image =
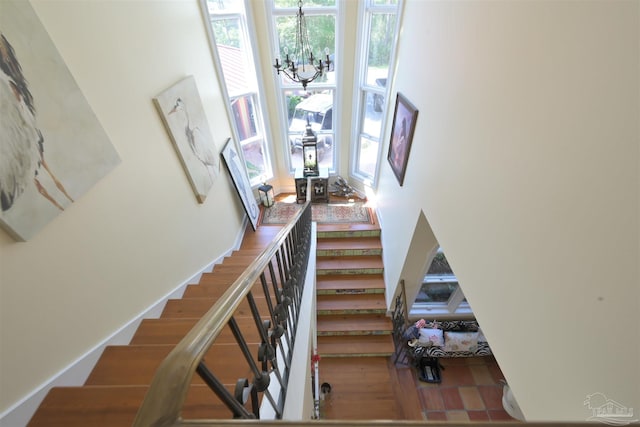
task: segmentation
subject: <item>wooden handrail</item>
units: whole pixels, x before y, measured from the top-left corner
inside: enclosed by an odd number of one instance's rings
[[[258,279],[292,232],[296,232],[300,220],[306,212],[310,221],[311,204],[309,198],[292,219],[277,235],[269,245],[249,266],[167,356],[158,368],[143,402],[137,414],[133,425],[137,427],[174,426],[180,424],[180,415],[194,374],[200,362],[249,292]]]

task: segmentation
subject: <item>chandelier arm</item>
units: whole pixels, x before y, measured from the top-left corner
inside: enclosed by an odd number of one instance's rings
[[[302,10],[302,0],[298,1],[299,10],[297,14],[295,50],[291,57],[287,54],[286,58],[281,64],[276,57],[275,66],[278,75],[282,72],[291,80],[302,84],[303,88],[306,90],[308,83],[313,81],[324,73],[324,67],[329,71],[330,61],[327,48],[326,51],[326,59],[324,63],[321,59],[314,57],[309,41],[306,19]],[[315,64],[316,59],[319,61]]]

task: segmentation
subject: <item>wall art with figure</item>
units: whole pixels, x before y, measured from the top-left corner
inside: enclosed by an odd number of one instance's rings
[[[403,185],[414,132],[418,113],[418,111],[400,92],[397,95],[388,154],[387,159],[401,187]]]
[[[119,156],[47,32],[28,1],[0,0],[0,226],[16,240],[25,241],[30,239],[84,194],[120,162]]]

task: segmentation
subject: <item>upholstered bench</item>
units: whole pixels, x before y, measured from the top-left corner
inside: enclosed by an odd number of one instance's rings
[[[416,360],[426,357],[439,358],[486,356],[493,354],[476,320],[454,320],[452,321],[417,322],[405,331],[405,336],[408,340],[409,354]]]

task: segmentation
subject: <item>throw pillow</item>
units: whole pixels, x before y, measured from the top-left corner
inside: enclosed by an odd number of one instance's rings
[[[423,346],[433,346],[442,347],[445,343],[442,330],[438,329],[420,328],[419,333],[420,335],[418,339],[419,343]]]
[[[478,332],[452,332],[448,331],[444,333],[444,350],[449,352],[460,351],[472,352],[476,351],[477,347],[478,337]]]

